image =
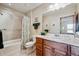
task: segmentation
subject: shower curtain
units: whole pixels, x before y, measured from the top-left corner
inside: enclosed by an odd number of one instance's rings
[[[26,16],[24,16],[22,20],[22,48],[24,48],[25,43],[29,41],[30,28],[29,24],[30,26],[30,19]]]

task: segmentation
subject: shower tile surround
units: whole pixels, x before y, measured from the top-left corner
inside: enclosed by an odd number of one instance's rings
[[[0,20],[1,18],[0,23],[0,30],[2,30],[3,35],[3,39],[4,41],[17,39],[21,38],[21,33],[22,29],[21,24],[22,17],[23,15],[11,9],[3,7],[4,6],[0,6],[1,13],[3,13],[3,15],[0,15]]]

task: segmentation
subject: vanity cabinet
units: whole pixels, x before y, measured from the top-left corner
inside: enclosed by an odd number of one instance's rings
[[[38,56],[42,56],[43,54],[43,39],[38,37],[36,37],[36,55]]]
[[[71,46],[71,56],[79,56],[79,47],[75,46]]]
[[[67,47],[67,44],[60,43],[48,40],[37,37],[36,40],[36,55],[39,56],[66,56],[67,54],[67,49],[68,51]]]
[[[78,46],[74,46],[72,45],[66,44],[59,42],[52,41],[45,39],[37,37],[36,40],[36,55],[39,56],[79,56],[79,47]]]

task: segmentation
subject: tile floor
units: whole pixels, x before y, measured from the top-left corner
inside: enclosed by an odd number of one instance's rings
[[[34,47],[26,49],[21,49],[20,41],[15,43],[19,43],[17,44],[14,43],[14,45],[9,46],[2,49],[0,49],[0,56],[36,56],[36,54],[35,49],[33,52],[32,50],[36,48]],[[13,43],[12,42],[12,44],[13,44]]]

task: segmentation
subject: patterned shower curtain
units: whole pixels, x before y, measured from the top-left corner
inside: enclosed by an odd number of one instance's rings
[[[25,42],[26,44],[29,40],[30,29],[29,24],[30,26],[30,19],[26,16],[24,16],[22,20],[22,48],[24,48]]]

